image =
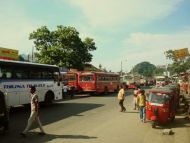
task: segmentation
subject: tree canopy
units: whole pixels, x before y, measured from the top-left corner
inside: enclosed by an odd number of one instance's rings
[[[84,65],[87,63],[91,62],[92,58],[92,54],[89,52],[96,50],[96,48],[95,43],[93,39],[88,37],[84,39],[84,41],[83,42],[79,36],[79,32],[73,27],[67,27],[60,25],[61,26],[57,26],[57,30],[51,31],[45,26],[43,26],[32,32],[29,37],[30,40],[34,40],[34,43],[37,51],[35,54],[39,63],[52,64],[57,65],[63,67],[82,69],[83,69]]]
[[[190,64],[190,57],[188,56],[180,59],[175,57],[175,54],[173,50],[168,50],[168,52],[167,50],[165,54],[166,58],[167,58],[173,61],[173,63],[169,66],[171,67],[167,69],[169,69],[171,73],[175,73],[180,74],[178,73],[185,72],[188,68],[189,70]]]
[[[133,71],[131,72],[136,73],[137,73],[146,77],[150,77],[153,76],[154,72],[155,68],[156,69],[155,65],[154,65],[150,63],[145,61],[146,62],[142,62],[138,64],[132,69]]]
[[[157,76],[163,75],[166,70],[167,69],[157,67],[154,71],[154,75]]]

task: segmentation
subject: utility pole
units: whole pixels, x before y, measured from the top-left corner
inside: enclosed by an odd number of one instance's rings
[[[33,63],[33,56],[34,50],[34,46],[32,46],[32,60],[31,60]]]
[[[122,60],[121,62],[121,77],[122,75]]]

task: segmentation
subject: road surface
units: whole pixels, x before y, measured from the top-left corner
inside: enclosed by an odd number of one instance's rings
[[[77,98],[70,100],[60,101],[49,107],[42,107],[40,111],[40,118],[47,135],[43,136],[38,135],[39,130],[35,125],[25,139],[18,134],[25,128],[30,111],[30,108],[14,108],[11,113],[10,119],[11,123],[11,128],[9,133],[5,135],[0,135],[0,143],[151,143],[190,143],[190,121],[185,121],[181,115],[178,115],[174,123],[164,127],[159,127],[156,129],[152,129],[150,122],[142,123],[139,119],[139,113],[132,109],[132,95],[128,93],[125,100],[124,104],[127,110],[125,113],[119,112],[119,107],[117,98],[115,94],[95,96],[91,96],[87,97]],[[174,131],[174,135],[162,135],[162,131],[166,128],[170,128]]]

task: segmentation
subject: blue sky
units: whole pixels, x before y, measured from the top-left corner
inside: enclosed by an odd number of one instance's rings
[[[72,26],[78,30],[82,39],[88,36],[94,39],[97,47],[97,50],[93,52],[93,59],[91,63],[98,67],[99,63],[108,70],[117,71],[121,70],[121,60],[124,71],[128,71],[139,62],[148,61],[156,65],[166,64],[168,62],[164,55],[164,51],[171,49],[190,48],[190,0],[109,0],[0,0],[0,47],[18,49],[20,54],[26,54],[31,53],[33,44],[32,41],[28,40],[29,33],[44,25],[46,25],[49,29],[54,30],[57,25]]]

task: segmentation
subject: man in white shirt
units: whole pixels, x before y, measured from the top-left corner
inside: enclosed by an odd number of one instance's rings
[[[63,98],[66,98],[68,95],[68,90],[69,88],[66,83],[65,85],[64,83],[63,88]]]
[[[27,125],[25,129],[21,134],[24,138],[25,137],[27,133],[30,129],[34,121],[37,121],[40,129],[42,131],[38,134],[43,135],[45,135],[45,133],[42,127],[42,125],[39,118],[39,106],[38,95],[34,92],[36,92],[36,90],[35,86],[31,86],[30,91],[31,95],[30,93],[31,103],[31,113],[29,118],[28,121]]]

